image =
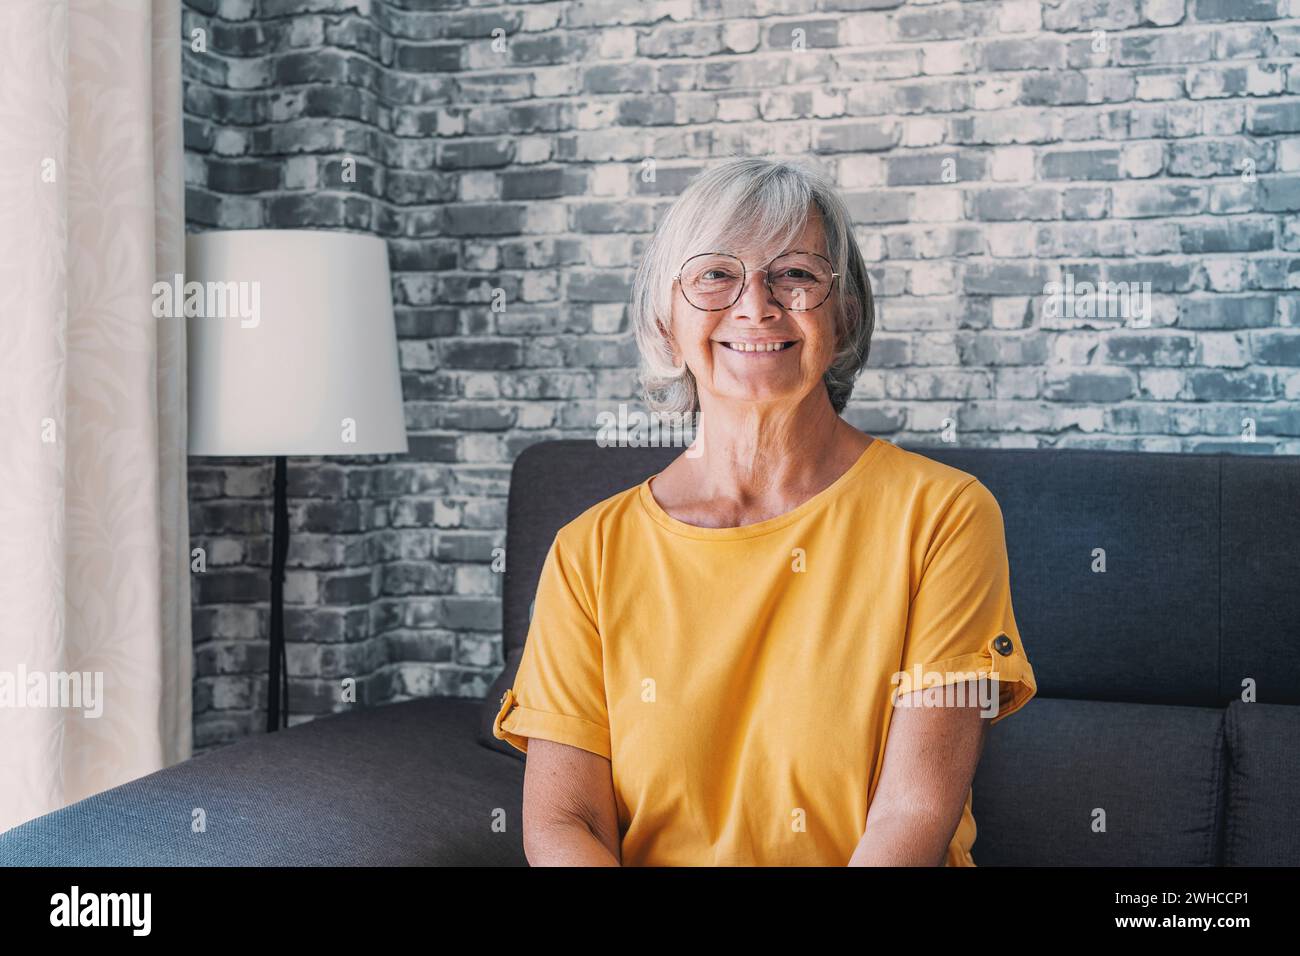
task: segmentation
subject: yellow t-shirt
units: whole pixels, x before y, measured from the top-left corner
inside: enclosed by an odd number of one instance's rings
[[[503,695],[493,734],[526,753],[529,736],[567,743],[610,759],[625,865],[846,865],[860,840],[879,779],[895,692],[948,685],[995,671],[1001,704],[994,723],[1023,706],[1037,690],[1013,616],[1002,517],[993,494],[970,475],[876,437],[841,478],[788,513],[739,528],[702,528],[676,520],[657,504],[646,480],[595,505],[558,531],[543,565],[527,640],[514,686]],[[946,863],[970,867],[976,829],[969,794]]]

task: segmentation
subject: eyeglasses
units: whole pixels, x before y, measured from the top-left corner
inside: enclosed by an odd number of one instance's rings
[[[754,270],[765,273],[765,283],[774,298],[788,311],[809,311],[817,308],[826,301],[838,275],[827,258],[816,253],[798,251],[783,254],[772,261],[766,269]],[[738,257],[729,254],[712,252],[699,254],[687,259],[673,279],[678,281],[687,302],[696,308],[705,311],[720,311],[731,307],[739,299],[748,275],[743,263]]]

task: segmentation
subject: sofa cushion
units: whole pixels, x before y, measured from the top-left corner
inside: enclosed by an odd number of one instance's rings
[[[1225,703],[1240,699],[1245,679],[1254,681],[1258,701],[1270,704],[1300,704],[1300,653],[1296,653],[1300,634],[1300,562],[1300,458],[1293,456],[1251,456],[1224,456],[1222,460],[1222,566],[1220,626],[1222,630],[1221,693]]]
[[[1222,827],[1224,750],[1222,709],[1087,701],[1038,697],[1012,718],[992,727],[974,783],[972,808],[978,832],[971,852],[976,865],[1055,866],[1215,866]],[[1104,811],[1105,832],[1093,830],[1099,811]]]
[[[1226,722],[1228,758],[1227,791],[1227,816],[1224,849],[1225,866],[1300,866],[1300,833],[1295,826],[1300,800],[1300,707],[1235,701],[1228,708]]]
[[[296,865],[522,865],[522,765],[478,746],[474,734],[481,703],[477,698],[426,698],[327,717],[271,734],[247,738],[89,798],[0,834],[0,864],[49,866]],[[206,814],[206,832],[192,832],[191,819],[196,807]]]

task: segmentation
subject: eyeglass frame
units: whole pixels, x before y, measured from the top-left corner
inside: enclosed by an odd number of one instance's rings
[[[688,304],[700,311],[723,311],[733,307],[742,295],[747,281],[749,271],[740,257],[727,252],[701,252],[688,257],[673,277]],[[681,283],[681,276],[686,264],[696,258],[711,255],[727,256],[739,262],[742,270],[742,280],[733,301],[726,306],[710,309],[705,309],[695,305],[686,295]],[[782,305],[787,311],[798,312],[809,312],[821,307],[830,297],[840,273],[831,271],[831,280],[824,298],[813,307],[802,309],[794,309]],[[817,256],[833,268],[833,264],[829,258],[819,253],[806,250],[791,250],[780,254],[769,261],[768,266],[784,256],[801,254]],[[752,270],[765,273],[764,283],[772,297],[776,298],[768,276],[769,268]]]

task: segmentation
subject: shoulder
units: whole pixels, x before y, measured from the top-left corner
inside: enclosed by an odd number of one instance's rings
[[[636,520],[640,514],[639,498],[641,482],[607,497],[589,506],[578,515],[563,525],[556,534],[556,547],[572,557],[587,555],[594,557],[599,554],[604,542],[614,533]]]
[[[879,485],[895,507],[904,507],[913,515],[937,518],[956,505],[984,509],[998,507],[992,494],[975,476],[916,451],[901,448],[889,442],[883,442],[878,471]]]
[[[967,493],[975,486],[989,493],[974,475],[929,457],[923,453],[899,447],[890,442],[876,438],[881,444],[881,452],[876,470],[881,484],[888,493],[912,499],[931,509],[951,504],[960,494]]]

